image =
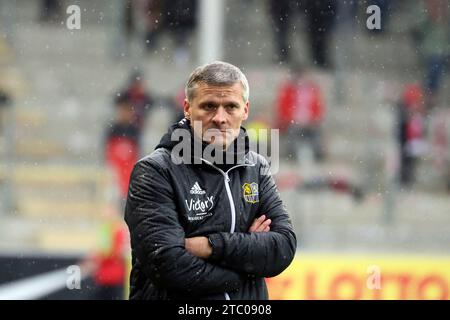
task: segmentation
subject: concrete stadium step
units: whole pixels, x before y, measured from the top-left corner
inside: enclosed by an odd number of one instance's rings
[[[4,39],[0,38],[0,63],[1,65],[5,64],[10,61],[11,61],[13,57],[13,53],[10,47],[9,47]]]
[[[300,218],[292,219],[297,227],[296,231],[299,238],[299,244],[304,246],[312,250],[354,250],[375,251],[398,250],[421,251],[443,251],[450,243],[450,237],[447,230],[448,221],[445,225],[435,223],[425,224],[413,224],[406,221],[397,221],[393,224],[385,223],[381,215],[374,215],[372,220],[369,218],[362,220],[361,216],[365,216],[366,211],[362,210],[358,212],[355,211],[353,216],[340,217],[342,219],[331,218],[331,213],[325,217],[312,219]],[[339,208],[335,208],[332,214],[339,216]],[[321,213],[318,209],[316,213]]]
[[[57,200],[53,199],[45,199],[26,197],[17,202],[17,210],[19,214],[25,217],[72,217],[70,216],[87,217],[100,216],[105,211],[105,207],[104,203],[93,203],[90,201],[80,201],[76,199],[76,196],[72,196]]]
[[[400,224],[405,223],[413,224],[419,227],[422,226],[424,227],[436,225],[446,226],[450,225],[450,199],[447,193],[436,193],[438,192],[431,193],[419,192],[401,192],[396,197],[396,223]],[[414,211],[410,209],[414,207]]]
[[[19,140],[15,145],[14,156],[19,158],[23,160],[38,160],[56,158],[66,154],[64,146],[60,144],[50,141],[43,140],[39,138]]]
[[[36,245],[40,250],[69,252],[73,251],[91,253],[98,249],[99,243],[98,230],[94,229],[90,230],[85,230],[81,232],[77,230],[73,230],[72,228],[67,228],[67,230],[61,230],[50,232],[44,230],[39,232],[35,237]]]
[[[391,27],[386,35],[374,36],[368,33],[363,22],[355,26],[354,38],[349,38],[348,42],[341,45],[338,41],[339,34],[335,24],[334,40],[329,46],[333,48],[345,47],[345,53],[351,52],[350,56],[343,60],[345,66],[359,70],[380,70],[384,73],[390,74],[411,64],[415,64],[416,60],[415,52],[411,48],[411,43],[404,18],[411,14],[402,5],[391,16]],[[226,56],[230,59],[236,61],[243,61],[247,64],[265,64],[272,62],[271,58],[274,52],[273,32],[268,17],[268,7],[266,2],[263,6],[259,1],[244,3],[240,1],[229,1],[227,5],[226,26],[227,40],[232,37],[233,41],[226,41]],[[308,41],[305,33],[304,18],[296,12],[291,12],[292,21],[289,37],[294,59],[304,62],[309,61],[309,52]],[[364,13],[360,18],[364,19]],[[358,46],[352,46],[357,42]]]
[[[107,204],[108,197],[116,192],[110,187],[114,185],[109,182],[112,178],[105,168],[76,166],[78,167],[39,165],[34,166],[18,165],[10,168],[11,172],[7,172],[5,167],[0,168],[0,175],[2,179],[10,181],[11,188],[14,193],[13,204],[15,213],[22,216],[35,217],[64,217],[68,218],[81,216],[95,218],[103,214]]]
[[[50,165],[31,166],[29,165],[15,165],[12,172],[5,172],[5,167],[0,167],[0,174],[4,175],[9,174],[15,184],[31,184],[44,186],[49,185],[70,186],[82,184],[90,185],[94,186],[100,190],[108,184],[108,174],[105,168],[101,167],[85,166]]]
[[[0,216],[0,251],[5,252],[22,252],[30,250],[37,252],[71,252],[88,253],[99,246],[98,231],[101,225],[102,221],[97,219],[88,219],[84,216],[78,217],[64,217],[61,219],[54,217],[49,218],[41,217],[33,217],[11,216]]]
[[[382,195],[370,194],[360,203],[354,203],[349,196],[324,192],[308,193],[303,197],[301,193],[295,192],[282,192],[282,196],[290,213],[299,238],[299,245],[318,250],[386,250],[428,250],[440,252],[446,252],[450,241],[450,236],[447,231],[450,220],[449,211],[450,201],[447,195],[443,194],[417,193],[398,193],[396,197],[396,204],[393,208],[392,219],[386,218],[385,200]],[[291,210],[296,207],[297,211]]]
[[[367,225],[360,225],[359,224],[346,226],[324,225],[314,227],[310,227],[303,237],[307,240],[302,244],[310,250],[321,251],[336,250],[341,252],[346,251],[377,252],[416,252],[445,254],[448,250],[450,242],[449,236],[444,227],[438,226],[424,230],[425,229],[411,227],[407,225],[391,227],[387,226]]]
[[[14,99],[26,96],[30,92],[30,88],[27,85],[27,83],[24,78],[23,71],[17,67],[13,66],[10,61],[4,66],[0,66],[0,87],[11,95],[13,99]]]

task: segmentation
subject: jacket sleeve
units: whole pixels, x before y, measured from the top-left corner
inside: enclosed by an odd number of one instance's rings
[[[259,195],[260,207],[258,216],[264,214],[272,220],[269,232],[247,233],[249,232],[225,233],[216,233],[208,236],[210,242],[213,249],[211,260],[225,267],[244,272],[259,277],[272,277],[277,275],[287,268],[293,259],[296,251],[296,237],[288,214],[283,204],[273,178],[270,174],[267,161],[261,168],[263,174],[261,175]]]
[[[196,257],[185,249],[185,233],[179,222],[173,195],[173,191],[168,179],[164,174],[163,170],[157,163],[147,159],[136,164],[131,175],[130,183],[125,213],[125,220],[129,228],[133,253],[141,264],[145,275],[155,284],[169,290],[192,295],[192,296],[233,291],[240,287],[242,279],[239,273],[218,266]]]

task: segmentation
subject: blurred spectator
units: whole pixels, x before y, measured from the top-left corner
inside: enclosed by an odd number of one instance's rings
[[[397,130],[400,152],[400,164],[399,181],[401,186],[410,187],[413,185],[415,178],[415,171],[417,160],[425,152],[425,117],[424,98],[422,88],[418,85],[410,84],[406,86],[398,106],[398,130]]]
[[[185,94],[184,85],[183,87],[179,89],[176,95],[171,98],[170,104],[171,104],[174,116],[172,123],[178,122],[179,121],[184,118],[184,106]]]
[[[133,108],[125,97],[120,97],[116,102],[116,117],[115,122],[107,131],[105,145],[105,157],[106,163],[112,170],[116,179],[119,192],[122,200],[126,200],[130,175],[134,165],[137,161],[140,153],[139,150],[139,138],[140,130],[133,121],[134,119],[134,115]]]
[[[335,23],[340,27],[348,28],[353,29],[355,24],[358,17],[359,5],[358,0],[351,0],[347,1],[337,1],[335,10],[336,12]]]
[[[276,50],[277,60],[281,62],[289,62],[290,58],[289,51],[289,47],[288,40],[289,36],[288,31],[289,29],[290,15],[293,14],[291,6],[292,0],[269,0],[269,14],[271,18],[273,26],[274,34],[274,38],[276,45]]]
[[[0,90],[0,107],[6,106],[9,105],[11,100],[7,93]]]
[[[312,179],[304,181],[304,183],[297,186],[297,190],[302,191],[304,190],[307,191],[330,190],[337,193],[345,193],[349,194],[353,197],[354,201],[359,202],[363,200],[365,196],[365,192],[363,188],[357,184],[346,178],[317,177]]]
[[[305,0],[305,11],[307,22],[307,28],[313,61],[315,65],[325,68],[331,67],[329,56],[328,46],[330,39],[331,33],[335,18],[337,5],[335,0],[323,0],[319,1],[315,0]]]
[[[287,148],[288,154],[292,154],[293,158],[298,160],[299,149],[302,143],[308,140],[313,150],[314,156],[316,161],[321,161],[324,157],[321,138],[321,124],[323,119],[324,109],[323,101],[321,91],[319,87],[310,77],[303,67],[297,65],[292,68],[292,76],[287,82],[283,84],[279,90],[276,104],[277,110],[278,128],[280,129],[280,133],[286,135],[289,143]]]
[[[417,16],[415,25],[413,29],[413,35],[420,52],[422,56],[426,71],[425,81],[426,97],[426,103],[428,109],[435,105],[438,93],[445,70],[445,64],[450,52],[450,17],[448,1],[444,0],[424,0],[418,8]]]
[[[196,26],[197,0],[169,0],[171,1],[164,1],[165,27],[172,35],[175,41],[175,47],[174,58],[175,62],[184,62],[189,59],[188,40],[190,35]]]
[[[124,3],[123,19],[123,23],[124,33],[128,42],[131,40],[133,35],[135,31],[134,9],[134,2],[131,0],[125,0]]]
[[[153,104],[153,100],[150,94],[148,94],[143,81],[142,74],[139,72],[134,72],[130,78],[128,86],[120,95],[121,96],[130,104],[133,110],[133,116],[132,123],[141,131],[145,125],[145,121],[148,113]]]
[[[435,167],[438,171],[440,176],[444,177],[447,190],[450,192],[450,109],[446,108],[436,109],[432,117],[434,121],[432,123],[430,132],[431,134],[432,152],[432,156],[434,160]]]
[[[129,242],[127,230],[123,223],[122,218],[118,211],[111,207],[108,208],[102,224],[98,233],[99,243],[98,247],[92,255],[86,260],[85,265],[91,265],[94,269],[93,277],[97,287],[94,299],[99,300],[125,300],[125,293],[124,289],[126,276],[126,264],[125,255],[127,251],[127,245]]]
[[[141,0],[142,5],[145,13],[145,44],[147,52],[151,52],[156,46],[158,39],[163,32],[169,32],[175,42],[174,59],[176,63],[185,62],[189,59],[188,41],[190,35],[196,26],[197,0],[172,0],[168,1],[158,0]]]
[[[12,101],[9,95],[5,92],[0,89],[0,157],[3,163],[4,164],[7,159],[4,159],[12,154],[11,149],[12,144],[13,146],[13,137],[11,127],[13,123],[9,106],[11,105]],[[0,174],[0,214],[7,211],[5,210],[10,210],[12,205],[11,201],[12,197],[10,189],[8,186],[9,178],[4,174]]]
[[[339,177],[331,177],[327,175],[321,175],[309,177],[304,177],[297,171],[289,171],[276,175],[276,182],[280,191],[282,192],[286,190],[294,190],[301,192],[327,190],[338,193],[345,193],[351,195],[355,202],[363,201],[367,192],[362,186],[355,182],[351,178],[343,176]]]
[[[5,125],[7,120],[6,118],[5,111],[3,111],[5,107],[9,106],[11,102],[11,99],[8,94],[0,90],[0,135],[3,134],[3,128]]]
[[[277,57],[280,62],[289,62],[292,58],[290,54],[289,34],[290,24],[297,10],[305,14],[308,39],[310,44],[313,63],[318,66],[325,68],[330,67],[328,52],[328,44],[330,40],[331,30],[335,19],[337,6],[335,0],[326,0],[322,1],[308,0],[301,2],[293,0],[269,0],[269,12],[273,26],[275,43],[276,43]]]
[[[143,7],[145,15],[145,46],[148,52],[155,48],[158,38],[163,30],[164,16],[164,0],[143,0]]]
[[[53,23],[60,22],[57,20],[61,18],[62,8],[61,1],[59,0],[41,0],[40,15],[40,21],[43,22],[49,23]]]
[[[258,144],[258,148],[266,148],[269,141],[270,134],[269,129],[270,131],[270,124],[264,116],[260,115],[259,116],[255,116],[252,120],[248,121],[246,127],[247,131],[250,141],[253,141]],[[257,153],[262,153],[262,151],[258,149]],[[266,150],[268,149],[263,149]]]

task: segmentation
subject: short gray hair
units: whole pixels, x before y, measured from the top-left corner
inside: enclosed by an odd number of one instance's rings
[[[213,86],[230,86],[240,82],[243,88],[243,98],[244,102],[247,102],[249,98],[249,85],[246,77],[239,68],[229,63],[220,61],[217,61],[198,67],[192,72],[185,86],[185,95],[189,102],[195,97],[195,91],[197,88],[197,84],[202,83]]]

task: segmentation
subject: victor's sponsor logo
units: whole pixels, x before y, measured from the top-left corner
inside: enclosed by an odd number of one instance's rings
[[[243,194],[245,201],[249,202],[250,203],[254,203],[259,202],[258,184],[254,182],[252,183],[246,183],[242,186],[243,190]]]
[[[206,200],[197,198],[198,199],[195,199],[185,200],[186,207],[188,211],[188,220],[191,221],[201,220],[207,217],[212,216],[212,212],[210,211],[213,207],[214,203],[214,196],[206,196]]]
[[[196,200],[190,199],[189,204],[187,200],[185,200],[186,205],[188,209],[190,212],[192,211],[196,212],[199,211],[203,212],[208,209],[212,208],[214,201],[213,203],[214,196],[208,197],[207,195],[207,200],[202,200],[198,199]]]

